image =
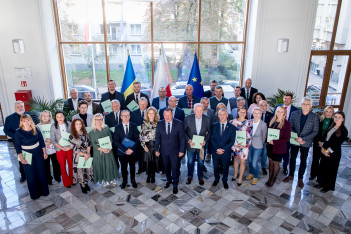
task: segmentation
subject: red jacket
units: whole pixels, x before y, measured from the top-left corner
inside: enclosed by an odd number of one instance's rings
[[[286,120],[283,121],[285,121],[283,126],[282,129],[280,129],[280,133],[279,140],[273,140],[273,154],[286,154],[287,152],[287,144],[290,140],[291,132],[291,127],[290,123]],[[278,129],[279,129],[279,128],[275,128]]]

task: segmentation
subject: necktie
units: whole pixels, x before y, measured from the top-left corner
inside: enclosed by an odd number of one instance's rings
[[[249,90],[247,90],[247,100],[249,100]]]
[[[224,124],[220,124],[223,125],[221,127],[221,131],[220,135],[222,138],[222,136],[224,132]]]
[[[170,128],[170,124],[169,122],[167,128],[167,132],[168,134],[166,135],[170,135],[171,129]]]
[[[116,112],[115,115],[115,121],[118,122],[118,116]]]
[[[126,136],[128,136],[129,132],[128,125],[125,125],[126,129]]]
[[[261,118],[264,122],[265,116],[265,114],[263,113]]]
[[[141,116],[144,121],[144,111],[142,111],[142,115]]]
[[[138,104],[139,99],[139,95],[136,95],[136,101]]]

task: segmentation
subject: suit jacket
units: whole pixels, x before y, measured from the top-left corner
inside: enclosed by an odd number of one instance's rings
[[[52,143],[54,146],[56,151],[61,151],[59,150],[61,149],[56,146],[56,143],[57,145],[61,138],[61,131],[59,125],[57,129],[55,126],[55,124],[54,122],[51,126],[50,134],[50,138]],[[66,132],[68,133],[72,132],[70,131],[71,127],[71,123],[69,122],[68,122],[68,126],[66,126]]]
[[[179,120],[173,118],[171,133],[170,135],[167,135],[166,130],[166,125],[165,120],[162,120],[157,123],[156,131],[155,144],[155,151],[160,152],[161,154],[166,156],[169,155],[173,157],[178,157],[179,152],[184,153],[185,147],[185,137],[183,123]]]
[[[11,137],[14,142],[15,139],[15,135],[16,131],[19,127],[20,121],[20,116],[16,113],[14,113],[6,117],[4,127],[4,132],[7,136]],[[32,113],[25,111],[24,114],[29,114],[32,118],[33,121],[36,125],[39,121],[38,120],[38,117]]]
[[[125,137],[134,142],[135,142],[134,146],[130,148],[133,152],[132,155],[135,155],[138,147],[140,143],[139,136],[139,132],[136,125],[134,123],[130,122],[129,123],[129,131],[127,137],[124,130],[124,128],[122,121],[121,123],[115,126],[115,131],[113,137],[114,145],[118,147],[118,149],[120,149],[125,153],[123,153],[118,150],[117,151],[117,155],[126,155],[125,152],[129,149],[122,145],[123,140]]]
[[[194,135],[197,135],[195,118],[196,118],[195,114],[191,114],[184,119],[184,127],[185,135],[187,150],[193,152],[197,149],[192,148],[188,142],[190,141],[188,140],[192,140]],[[203,114],[202,116],[202,120],[201,127],[199,135],[205,137],[204,140],[206,143],[210,140],[211,130],[211,121],[209,117]]]
[[[212,124],[211,137],[211,144],[212,154],[217,154],[217,150],[220,148],[225,150],[224,154],[226,155],[230,155],[231,153],[231,148],[234,144],[235,139],[236,135],[236,128],[228,121],[224,132],[221,138],[220,133],[220,122],[215,122],[217,123]]]
[[[131,113],[131,116],[130,121],[134,123],[138,126],[141,126],[142,125],[144,120],[141,115],[141,110],[139,109],[136,110]],[[145,113],[146,115],[146,111],[145,109]]]
[[[84,127],[91,127],[92,122],[94,115],[90,114],[87,114],[87,121],[86,119],[87,123],[87,126]],[[72,121],[75,119],[80,119],[82,118],[78,115],[80,114],[77,114],[72,117]]]
[[[290,112],[288,117],[288,121],[290,121],[291,116],[293,112],[299,110],[298,108],[292,105],[291,106]],[[280,106],[284,106],[284,104],[279,104],[281,105],[276,105],[274,111],[273,110],[273,114],[274,116],[277,107]]]
[[[233,110],[235,108],[237,108],[237,99],[234,97],[230,97],[228,101],[230,105],[230,109]],[[248,110],[248,103],[246,99],[245,100],[245,106]]]
[[[92,109],[93,115],[94,115],[101,112],[100,107],[100,105],[92,101]]]
[[[319,126],[319,119],[318,115],[312,112],[309,113],[305,124],[303,128],[304,129],[300,129],[300,123],[302,114],[302,110],[300,110],[293,112],[293,113],[290,120],[291,127],[291,131],[297,133],[298,137],[300,137],[307,143],[303,144],[300,144],[300,146],[305,147],[311,147],[314,137],[318,134]]]
[[[181,121],[184,121],[185,117],[184,111],[181,109],[177,107],[176,106],[175,115],[173,116],[176,120],[177,119]],[[163,113],[165,109],[164,107],[163,109],[162,109],[159,111],[160,119],[161,120],[165,119],[164,118]]]
[[[266,124],[268,128],[270,122],[273,117],[273,114],[271,112],[267,111],[266,112],[264,116],[264,120],[263,118],[263,114],[261,118]]]
[[[260,121],[254,134],[252,135],[251,142],[252,147],[253,147],[256,149],[262,149],[265,142],[266,142],[267,134],[267,126],[265,122],[261,120]],[[253,120],[252,121],[253,123]]]
[[[70,111],[75,110],[77,109],[74,109],[74,107],[72,99],[73,98],[69,98],[69,100],[68,98],[64,104],[64,105],[67,109],[68,107]],[[82,100],[85,100],[83,99],[78,97],[78,102]],[[78,108],[78,105],[77,106]]]
[[[188,100],[186,95],[182,97],[178,100],[178,102],[177,106],[182,109],[185,108],[189,108],[188,104]],[[196,96],[193,95],[193,105],[200,102],[200,98]]]
[[[135,100],[135,97],[133,92],[132,94],[128,95],[126,99],[126,105],[127,107],[129,103],[134,100],[137,104],[139,104],[138,101]],[[148,96],[145,94],[140,92],[139,100],[142,96],[143,97],[146,98],[148,102],[148,106],[146,107],[150,107],[150,102]]]
[[[328,131],[326,131],[322,140],[324,141],[323,144],[323,148],[326,149],[332,149],[333,153],[330,153],[331,157],[341,157],[341,147],[342,143],[346,140],[348,136],[348,132],[346,128],[345,130],[343,130],[340,136],[337,136],[335,131],[334,133],[333,133],[328,141],[325,141]]]
[[[276,154],[284,154],[288,153],[288,144],[286,143],[289,143],[291,134],[291,127],[290,123],[286,120],[283,121],[285,121],[283,126],[279,133],[279,139],[277,140],[273,140],[273,153]],[[269,145],[267,142],[267,146]],[[276,129],[278,129],[277,127]]]
[[[152,106],[156,108],[157,110],[160,109],[159,104],[159,97],[155,97],[157,98],[154,98],[152,102]],[[169,97],[166,97],[166,107],[168,107],[168,101]]]
[[[105,115],[105,124],[109,126],[111,129],[111,127],[115,127],[117,125],[122,122],[121,117],[121,112],[119,112],[119,116],[117,121],[116,121],[114,112],[111,112]]]
[[[121,108],[119,109],[124,110],[126,108],[125,99],[123,94],[117,91],[115,91],[114,96],[115,96],[114,99],[118,100],[120,103]],[[101,102],[103,102],[109,99],[109,92],[108,92],[101,94],[101,98],[100,105],[101,113],[105,112],[104,111],[103,107],[101,106]]]
[[[253,100],[253,95],[259,91],[255,88],[251,87],[250,93],[249,97],[247,101],[248,102],[248,106],[249,106],[253,103],[252,98]],[[244,86],[242,89],[241,87],[241,92],[240,96],[241,96],[245,98],[246,98],[246,90]]]

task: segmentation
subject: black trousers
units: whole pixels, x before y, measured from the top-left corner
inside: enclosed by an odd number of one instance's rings
[[[314,178],[315,177],[319,175],[320,162],[322,154],[321,152],[321,148],[318,146],[318,142],[314,142],[313,145],[313,158],[311,168],[310,176]]]
[[[117,147],[113,145],[113,149],[112,147],[114,157],[117,165],[117,169],[121,168],[120,167],[119,163],[119,159],[117,158],[119,158],[117,154]]]
[[[56,153],[48,155],[48,158],[44,160],[46,173],[48,182],[51,182],[53,178],[51,174],[50,161],[51,160],[53,171],[54,179],[58,182],[62,181],[61,180],[61,172],[59,163],[57,159]]]
[[[138,171],[142,171],[141,172],[145,171],[144,153],[144,150],[140,144],[137,148],[137,153],[136,151],[138,158],[137,156],[138,166],[139,166]]]
[[[119,155],[119,159],[121,164],[121,169],[123,180],[123,182],[127,182],[128,180],[128,164],[129,166],[130,177],[131,181],[135,180],[135,163],[137,159],[138,155]]]
[[[307,166],[307,160],[309,149],[309,147],[303,147],[299,146],[291,145],[290,158],[289,172],[289,176],[295,177],[294,176],[296,165],[296,159],[299,152],[300,150],[300,165],[298,175],[298,179],[303,179],[304,174]]]
[[[26,177],[22,163],[19,161],[19,169],[21,176],[21,178],[26,179]]]
[[[321,157],[320,168],[318,176],[318,180],[319,184],[324,188],[322,189],[331,190],[335,191],[335,184],[337,176],[338,169],[340,161],[341,155],[333,154],[331,154],[329,158],[323,155]]]

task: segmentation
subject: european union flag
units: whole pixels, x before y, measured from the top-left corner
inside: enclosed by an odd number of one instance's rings
[[[133,82],[136,81],[136,76],[133,67],[130,57],[130,55],[128,55],[128,59],[126,68],[122,85],[121,89],[121,93],[123,93],[125,97],[126,98],[129,94],[133,93]]]
[[[200,98],[204,97],[204,92],[203,85],[200,72],[199,66],[197,58],[197,54],[195,53],[192,67],[187,84],[191,84],[193,87],[194,88],[193,95],[198,97]]]

